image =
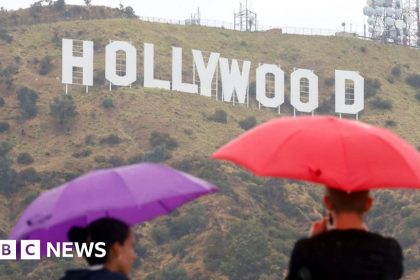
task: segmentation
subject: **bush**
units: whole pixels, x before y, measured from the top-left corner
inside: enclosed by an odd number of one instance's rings
[[[240,127],[245,130],[248,130],[256,126],[257,122],[255,117],[251,116],[253,117],[249,117],[239,122]]]
[[[103,163],[107,161],[106,157],[102,155],[99,155],[94,158],[94,159],[96,163]]]
[[[185,269],[174,263],[171,263],[160,270],[159,272],[150,274],[144,279],[146,280],[190,280],[190,279]]]
[[[60,126],[62,126],[67,122],[68,122],[76,117],[78,113],[72,97],[71,95],[62,95],[61,98],[56,97],[52,103],[50,103],[50,115],[58,120]]]
[[[10,127],[9,123],[5,122],[0,122],[0,133],[8,131],[10,128]]]
[[[382,99],[379,97],[378,97],[375,99],[370,101],[370,104],[375,108],[381,110],[390,110],[392,109],[392,105],[391,101]]]
[[[328,78],[324,80],[324,84],[327,86],[334,86],[335,84],[335,78]]]
[[[360,46],[360,50],[362,53],[366,53],[367,51],[366,47],[362,46],[361,48]]]
[[[58,0],[54,2],[53,7],[56,11],[61,11],[65,10],[66,7],[65,0]]]
[[[130,164],[134,164],[139,163],[143,161],[144,155],[142,154],[136,154],[138,155],[131,156],[131,157],[127,159],[127,163]]]
[[[114,108],[113,100],[111,98],[107,97],[102,101],[102,105],[105,109]]]
[[[192,241],[187,238],[186,238],[175,241],[175,242],[171,248],[171,253],[173,256],[180,255],[178,256],[183,257],[187,254],[186,249],[191,242]]]
[[[5,104],[4,98],[2,97],[0,97],[0,107],[3,107]]]
[[[110,134],[110,135],[101,139],[100,138],[100,143],[103,144],[116,145],[120,143],[121,141],[121,140],[118,135],[114,134]]]
[[[405,223],[409,228],[414,229],[419,228],[420,226],[420,216],[411,216],[406,219]]]
[[[364,85],[365,96],[368,98],[376,95],[381,86],[381,84],[379,80],[377,79],[366,79]]]
[[[177,148],[178,146],[178,142],[167,133],[163,133],[154,131],[151,134],[149,141],[152,147],[163,146],[164,146],[169,150],[173,150]]]
[[[153,239],[156,243],[158,245],[164,244],[170,240],[170,235],[169,230],[167,226],[161,225],[163,226],[158,226],[153,229],[151,235]]]
[[[41,179],[39,175],[35,169],[31,167],[23,170],[18,173],[18,180],[22,182],[23,183],[27,182],[32,183],[40,182]]]
[[[420,88],[420,75],[418,74],[414,74],[409,76],[406,78],[406,83],[413,87],[414,88]]]
[[[209,235],[206,241],[203,252],[204,258],[204,262],[206,266],[209,270],[215,271],[219,270],[220,267],[224,259],[225,255],[225,250],[226,246],[224,236],[221,232],[216,232]]]
[[[393,120],[387,120],[385,123],[386,126],[389,127],[394,127],[398,124]]]
[[[391,70],[391,74],[395,77],[400,77],[401,75],[401,69],[400,65],[398,65],[394,66]]]
[[[243,222],[234,225],[227,234],[226,241],[225,256],[221,264],[220,269],[231,279],[236,279],[247,280],[258,279],[260,275],[269,272],[269,264],[267,259],[270,254],[270,250],[268,240],[263,227],[258,224],[250,222]]]
[[[125,165],[125,160],[121,157],[116,155],[114,155],[112,156],[108,159],[108,161],[113,167],[116,167]]]
[[[33,163],[33,161],[34,161],[32,157],[29,153],[25,152],[26,153],[20,153],[17,158],[17,162],[20,164],[27,165]]]
[[[84,158],[90,156],[92,153],[92,151],[88,149],[85,150],[84,150],[77,152],[73,153],[73,155],[72,156],[76,158]]]
[[[156,146],[153,150],[146,152],[143,156],[142,161],[153,162],[157,163],[162,162],[166,160],[171,158],[171,155],[169,151],[164,144],[163,146]]]
[[[0,40],[6,41],[5,42],[10,44],[13,40],[13,37],[10,35],[9,35],[8,31],[4,29],[0,29]]]
[[[398,241],[401,243],[402,247],[406,248],[416,243],[417,239],[417,236],[412,232],[408,230],[403,230],[398,236]]]
[[[417,101],[420,101],[420,93],[416,93],[415,97]]]
[[[50,56],[46,56],[40,61],[38,73],[41,75],[47,75],[51,70],[53,66],[51,62],[51,60],[52,60]]]
[[[208,118],[211,121],[222,123],[226,124],[227,122],[227,113],[223,110],[216,110],[214,114]]]
[[[93,135],[87,135],[84,140],[84,143],[89,146],[94,146],[96,145],[95,140],[95,136]]]
[[[39,97],[37,92],[33,90],[26,87],[22,87],[17,90],[17,97],[19,105],[21,109],[21,117],[27,119],[35,117],[37,114],[37,110],[36,103]]]
[[[186,235],[193,233],[199,232],[205,229],[208,223],[208,216],[205,208],[201,205],[196,205],[190,208],[187,214],[170,219],[168,223],[170,230],[170,235],[172,239],[178,239]]]

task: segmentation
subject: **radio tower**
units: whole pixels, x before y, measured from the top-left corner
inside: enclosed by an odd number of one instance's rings
[[[234,13],[234,28],[235,30],[246,31],[257,31],[257,14],[249,9],[248,8],[248,1],[246,0],[245,5],[245,9],[243,9],[242,1],[240,4],[240,8],[238,13]]]
[[[391,43],[417,47],[420,46],[419,37],[420,25],[419,4],[420,0],[367,0],[367,6],[363,9],[364,14],[368,17],[367,22],[369,26],[369,34],[372,39],[381,41],[385,43]]]

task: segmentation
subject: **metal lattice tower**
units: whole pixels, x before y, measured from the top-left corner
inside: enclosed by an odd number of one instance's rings
[[[386,43],[390,43],[399,44],[416,47],[420,46],[419,41],[420,22],[419,11],[419,0],[367,0],[367,5],[363,11],[368,18],[367,22],[369,26],[369,33],[371,38]]]
[[[240,8],[238,13],[234,13],[234,28],[235,30],[244,31],[257,31],[257,14],[249,9],[248,8],[248,1],[246,0],[245,7],[244,9],[242,3],[240,3]]]

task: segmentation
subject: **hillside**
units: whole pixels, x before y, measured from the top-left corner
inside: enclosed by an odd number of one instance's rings
[[[322,188],[286,180],[267,180],[254,177],[231,165],[211,161],[208,156],[222,145],[244,131],[238,123],[253,116],[258,124],[278,116],[274,110],[259,109],[253,102],[250,107],[229,104],[209,98],[179,92],[145,89],[140,82],[143,76],[143,43],[155,44],[155,70],[159,78],[169,79],[171,74],[171,46],[183,47],[185,80],[191,82],[191,49],[219,52],[223,57],[252,60],[251,86],[259,63],[279,64],[286,73],[286,96],[289,96],[289,77],[294,68],[313,69],[319,78],[319,86],[323,114],[333,114],[334,69],[358,71],[365,79],[367,96],[365,109],[359,118],[364,121],[389,128],[420,148],[420,84],[415,75],[420,74],[420,51],[411,49],[349,38],[285,35],[264,32],[246,33],[214,28],[148,23],[133,19],[84,20],[16,26],[6,32],[13,39],[0,41],[0,95],[5,102],[0,111],[0,122],[10,125],[0,134],[1,176],[10,185],[1,185],[0,206],[0,239],[6,236],[21,211],[41,192],[92,169],[132,163],[148,159],[166,163],[212,181],[221,187],[221,193],[184,207],[174,214],[136,227],[137,249],[141,263],[137,263],[135,279],[164,279],[168,273],[179,279],[282,279],[294,241],[307,232],[311,221],[320,217]],[[398,238],[404,247],[406,262],[406,279],[417,279],[420,272],[420,193],[411,191],[376,191],[376,205],[368,218],[370,229]],[[69,91],[78,113],[73,120],[61,126],[50,114],[50,104],[65,92],[61,81],[61,37],[95,41],[95,85],[86,93],[83,87],[71,86]],[[114,88],[110,93],[104,79],[105,46],[110,40],[130,41],[137,49],[139,80],[130,88]],[[0,279],[57,279],[65,268],[80,265],[84,262],[44,260],[40,262],[0,262]],[[33,90],[38,94],[35,116],[23,110],[18,98],[23,86]],[[282,106],[282,115],[292,115],[292,110],[288,101]],[[214,115],[218,109],[227,113],[227,121]],[[28,153],[34,162],[22,160],[22,153]],[[104,106],[105,98],[112,106]],[[5,142],[12,144],[9,151]]]

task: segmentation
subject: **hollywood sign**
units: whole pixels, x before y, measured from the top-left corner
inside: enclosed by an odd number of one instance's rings
[[[171,90],[211,97],[214,78],[220,75],[223,101],[249,105],[249,86],[251,61],[243,60],[241,70],[237,59],[222,58],[219,52],[211,52],[206,62],[201,50],[192,50],[194,74],[197,73],[200,83],[200,87],[195,83],[184,83],[182,71],[183,67],[183,49],[178,47],[172,47],[172,81],[155,78],[154,67],[154,44],[144,43],[144,87]],[[137,50],[131,43],[122,41],[113,41],[106,46],[105,53],[105,77],[111,85],[122,86],[131,86],[137,79]],[[364,79],[360,74],[354,71],[335,70],[335,112],[339,114],[353,114],[357,116],[364,108]],[[78,41],[80,51],[75,56],[74,49],[75,40],[67,39],[62,39],[62,83],[66,85],[66,93],[68,84],[73,84],[74,67],[83,69],[82,80],[79,84],[86,86],[93,86],[94,41]],[[270,64],[261,64],[256,69],[256,99],[261,106],[269,108],[278,108],[280,113],[280,107],[284,102],[284,72],[278,65]],[[318,107],[318,77],[312,70],[304,69],[295,69],[290,78],[290,101],[296,112],[313,113]],[[125,54],[124,58],[125,70],[123,74],[117,72],[117,54],[122,52]],[[273,92],[268,96],[266,87],[268,76],[273,79]],[[307,100],[301,101],[302,89],[302,78],[306,82],[304,91],[307,95]]]

